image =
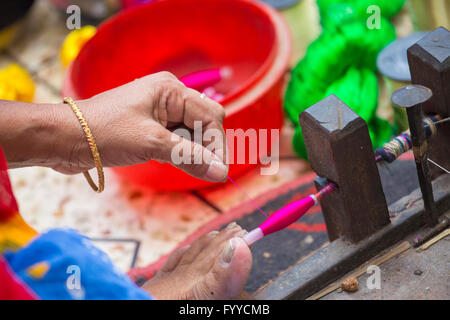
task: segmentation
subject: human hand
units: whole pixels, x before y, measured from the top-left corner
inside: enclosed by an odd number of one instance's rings
[[[153,160],[170,163],[196,177],[214,182],[226,180],[228,169],[226,162],[226,139],[222,125],[225,114],[224,109],[217,103],[194,90],[187,88],[170,73],[162,72],[141,78],[119,87],[105,92],[86,100],[77,101],[78,106],[84,115],[96,141],[103,165],[107,167],[132,165]],[[33,104],[0,100],[0,144],[5,152],[10,168],[30,166],[46,166],[67,174],[74,174],[94,168],[94,161],[83,131],[71,108],[65,104]],[[173,132],[177,129],[194,129],[194,123],[201,126],[202,134],[201,141],[193,140],[191,135],[182,137]],[[212,131],[215,133],[207,139],[205,134]]]
[[[228,169],[225,159],[226,153],[226,140],[222,124],[225,114],[223,107],[209,98],[202,96],[197,91],[187,88],[174,76],[166,71],[141,78],[117,88],[105,92],[86,100],[77,101],[77,105],[81,109],[94,136],[100,153],[103,165],[108,167],[132,165],[153,160],[170,163],[196,177],[214,182],[226,180]],[[84,136],[74,115],[66,113],[71,111],[69,107],[65,106],[66,127],[72,126],[76,131],[71,130],[77,137],[71,151],[65,156],[65,160],[53,169],[66,173],[77,173],[93,168],[94,163]],[[180,137],[172,131],[177,128],[194,129],[194,121],[200,121],[204,132],[209,129],[217,130],[220,134],[220,141],[215,141],[215,150],[209,150],[208,145],[213,142],[202,140],[202,144]],[[180,150],[189,150],[190,163],[174,163],[172,152],[176,146]]]

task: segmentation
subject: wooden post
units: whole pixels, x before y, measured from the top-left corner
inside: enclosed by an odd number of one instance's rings
[[[424,113],[433,114],[438,114],[444,118],[450,116],[450,32],[442,26],[427,34],[427,35],[408,49],[407,54],[413,84],[419,84],[429,88],[432,92],[432,97],[422,105]],[[429,140],[429,158],[433,161],[441,165],[445,168],[450,168],[450,123],[447,122],[442,124],[435,135]],[[435,177],[445,173],[433,164],[430,164],[432,176]]]
[[[392,96],[392,101],[394,105],[407,109],[408,121],[413,151],[425,210],[425,221],[430,228],[438,223],[438,214],[436,205],[434,199],[432,185],[432,181],[429,173],[428,158],[428,144],[425,129],[423,123],[423,116],[422,105],[431,98],[432,94],[431,90],[421,85],[409,85],[395,91]]]
[[[300,114],[300,123],[312,169],[321,177],[325,178],[334,183],[338,186],[338,190],[327,196],[322,203],[322,209],[327,227],[330,241],[340,237],[355,243],[369,236],[390,222],[388,210],[375,160],[367,125],[364,120],[333,94],[312,106]],[[318,178],[315,185],[320,189],[326,184],[325,180]]]

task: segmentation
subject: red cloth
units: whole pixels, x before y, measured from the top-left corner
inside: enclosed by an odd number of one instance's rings
[[[6,261],[0,255],[0,300],[36,300],[37,298],[28,287],[28,286],[21,281],[8,266]]]
[[[15,275],[1,255],[0,256],[0,300],[21,300],[38,299],[33,293],[32,290]],[[7,163],[4,155],[0,147],[0,223],[10,218],[16,214],[18,214],[18,208],[17,203],[13,194],[7,171]]]
[[[6,220],[18,213],[18,206],[14,196],[12,190],[7,170],[7,164],[6,159],[0,147],[0,222]]]

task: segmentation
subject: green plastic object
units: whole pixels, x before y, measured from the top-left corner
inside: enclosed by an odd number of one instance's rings
[[[322,34],[310,44],[304,57],[293,70],[291,79],[287,88],[284,105],[286,114],[296,127],[293,143],[295,150],[300,157],[307,159],[307,154],[298,120],[299,114],[310,106],[331,94],[335,94],[366,121],[368,125],[373,147],[377,148],[390,139],[394,131],[388,122],[376,116],[378,100],[378,89],[376,59],[379,52],[387,45],[395,39],[395,28],[389,20],[402,8],[405,0],[317,0],[323,29]],[[367,21],[374,12],[367,9],[372,5],[378,6],[380,14],[379,27],[369,28]]]

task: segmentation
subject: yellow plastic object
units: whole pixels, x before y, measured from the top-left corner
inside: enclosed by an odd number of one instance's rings
[[[17,250],[22,247],[29,243],[31,239],[38,235],[38,233],[24,221],[20,214],[16,212],[14,216],[5,221],[0,221],[0,254],[7,249],[12,250]]]
[[[26,272],[27,270],[28,275],[37,280],[39,280],[43,278],[47,273],[50,268],[49,264],[47,262],[43,261],[44,262],[39,262],[27,268]]]
[[[28,72],[17,64],[13,63],[3,69],[0,69],[0,99],[7,100],[11,100],[27,102],[32,102],[34,97],[35,89],[35,85],[31,77]]]
[[[67,67],[77,56],[79,52],[85,43],[96,34],[96,27],[88,25],[76,30],[71,31],[66,37],[61,48],[60,53],[60,58],[62,63],[64,67]]]

